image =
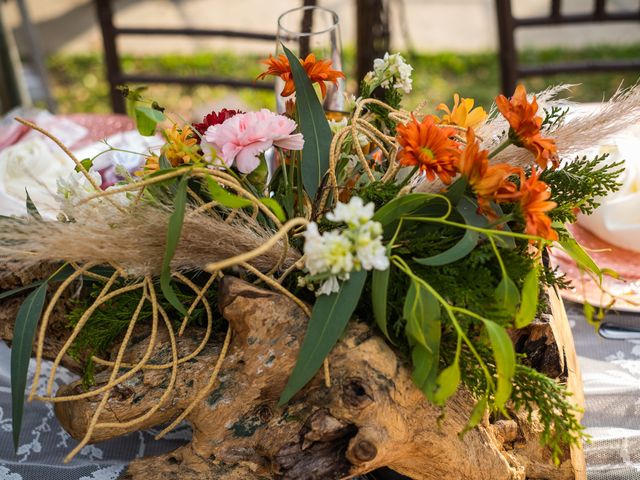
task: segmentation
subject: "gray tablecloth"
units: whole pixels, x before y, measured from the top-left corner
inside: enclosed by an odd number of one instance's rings
[[[580,305],[567,304],[567,308],[581,365],[586,399],[584,423],[593,441],[585,446],[589,480],[640,480],[640,341],[614,341],[601,339],[592,327],[585,322]],[[161,441],[153,441],[154,431],[136,433],[117,440],[88,446],[67,466],[61,461],[75,443],[57,423],[51,405],[39,403],[27,404],[21,445],[16,455],[13,451],[11,436],[9,366],[10,350],[0,341],[0,480],[116,480],[124,470],[127,462],[135,458],[169,451],[188,440],[190,433],[188,427],[182,427]],[[640,315],[619,315],[611,312],[608,319],[623,324],[640,326]],[[73,378],[67,371],[60,371],[57,384],[67,383]]]

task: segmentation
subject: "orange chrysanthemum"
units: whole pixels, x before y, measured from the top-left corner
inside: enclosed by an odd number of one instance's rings
[[[399,163],[404,166],[418,166],[431,182],[438,176],[445,184],[449,184],[457,173],[457,161],[460,155],[459,143],[449,138],[455,135],[455,129],[448,127],[438,127],[431,116],[426,116],[421,123],[414,119],[405,125],[400,124],[397,128],[397,140],[402,148],[398,155]]]
[[[540,133],[542,118],[536,115],[538,108],[536,97],[529,103],[527,99],[526,91],[523,85],[518,85],[513,96],[510,100],[503,95],[499,95],[496,99],[496,104],[499,110],[511,125],[510,134],[516,145],[523,147],[532,152],[536,157],[537,164],[544,169],[551,160],[554,169],[558,166],[557,149],[554,140],[542,137]]]
[[[468,128],[466,135],[467,144],[457,163],[457,167],[461,175],[465,176],[472,191],[476,194],[480,211],[492,218],[496,216],[490,205],[491,200],[499,203],[516,201],[520,194],[514,182],[510,181],[509,177],[521,171],[519,168],[502,163],[493,165],[489,165],[488,151],[481,149],[472,128]]]
[[[441,118],[436,117],[436,122],[453,125],[465,128],[471,127],[475,128],[484,122],[487,117],[486,111],[481,107],[474,108],[475,99],[467,98],[462,98],[456,93],[454,96],[454,104],[451,110],[446,104],[442,103],[436,107],[436,109],[445,112]]]
[[[525,233],[541,237],[550,240],[557,240],[558,236],[557,232],[551,228],[551,220],[546,213],[556,207],[556,203],[549,200],[551,193],[548,186],[545,182],[538,180],[538,174],[533,170],[528,180],[521,172],[520,203],[520,208],[526,224]]]
[[[325,82],[331,82],[337,86],[338,78],[345,78],[344,73],[340,71],[331,69],[332,64],[332,60],[317,60],[314,54],[310,53],[301,63],[311,82],[319,84],[323,99],[326,95],[326,87]],[[285,97],[292,95],[295,91],[295,86],[289,62],[285,54],[280,54],[277,59],[270,55],[268,59],[261,61],[269,68],[257,77],[257,79],[263,79],[269,75],[279,76],[285,83],[285,85],[280,96]]]

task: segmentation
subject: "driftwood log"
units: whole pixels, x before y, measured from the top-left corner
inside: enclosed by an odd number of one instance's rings
[[[460,438],[474,401],[463,388],[448,402],[444,412],[430,404],[412,382],[409,368],[367,324],[354,322],[330,355],[331,388],[325,387],[321,373],[285,407],[277,407],[278,397],[295,362],[307,320],[300,308],[283,295],[265,290],[235,278],[225,277],[220,289],[219,307],[235,333],[216,386],[187,417],[194,430],[192,442],[168,454],[137,460],[131,464],[125,478],[145,480],[194,479],[228,480],[277,479],[301,480],[350,478],[385,466],[415,480],[439,479],[482,480],[584,479],[584,460],[579,448],[567,453],[559,468],[552,464],[549,450],[539,444],[540,425],[515,411],[511,419],[491,423],[488,414],[479,426]],[[564,322],[562,303],[552,294],[552,315],[513,335],[518,350],[532,352],[531,358],[538,367],[560,377],[565,376],[576,393],[580,383],[570,331],[552,325]],[[148,370],[139,373],[111,394],[101,421],[125,422],[141,415],[157,402],[167,386],[169,371]],[[175,418],[206,385],[222,345],[222,338],[212,340],[196,360],[183,365],[171,403],[160,410],[141,427],[156,426]],[[75,402],[56,404],[56,416],[74,438],[83,438],[98,401],[94,398]],[[179,353],[183,355],[194,349],[203,332],[193,328],[178,340]],[[168,335],[162,334],[153,360],[162,363],[169,361]],[[96,430],[91,441],[97,442],[129,433],[125,428]],[[149,340],[143,340],[128,350],[126,362],[140,357]],[[80,382],[60,388],[59,396],[82,392]],[[96,373],[96,388],[107,382],[108,372]]]

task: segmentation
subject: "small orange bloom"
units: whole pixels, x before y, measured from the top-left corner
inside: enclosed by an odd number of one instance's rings
[[[480,211],[492,218],[496,215],[490,205],[490,201],[503,202],[513,202],[519,197],[519,193],[514,182],[510,181],[509,177],[521,171],[520,169],[503,163],[493,165],[489,165],[488,151],[480,149],[480,145],[476,140],[475,134],[472,128],[468,128],[466,136],[467,144],[458,161],[457,166],[461,174],[467,178],[469,185],[477,197]]]
[[[311,82],[319,84],[323,99],[326,95],[326,81],[332,82],[336,87],[339,78],[345,78],[344,73],[340,71],[331,69],[332,64],[332,60],[317,60],[314,54],[310,53],[301,63]],[[263,79],[268,75],[272,75],[280,77],[286,83],[280,95],[283,97],[289,96],[295,92],[295,86],[289,62],[285,54],[280,54],[277,59],[271,56],[267,59],[262,61],[269,68],[257,77],[257,79]]]
[[[511,125],[510,134],[514,139],[514,143],[532,152],[536,157],[537,164],[543,169],[547,168],[548,162],[551,161],[554,169],[558,166],[557,149],[554,140],[542,137],[540,133],[542,118],[536,115],[538,108],[535,96],[530,104],[527,99],[526,91],[523,85],[518,85],[514,94],[509,101],[504,95],[499,95],[496,99],[496,104],[499,110]]]
[[[528,180],[521,172],[520,203],[520,209],[525,220],[525,233],[541,237],[550,240],[557,240],[558,236],[557,232],[551,228],[551,220],[546,213],[556,207],[556,203],[549,200],[551,193],[546,183],[542,181],[538,180],[538,174],[533,170]]]
[[[179,130],[175,124],[171,129],[164,130],[163,135],[168,143],[162,146],[161,151],[166,157],[173,167],[186,163],[191,163],[194,159],[198,160],[198,139],[193,133],[190,126],[186,125]]]
[[[445,112],[441,119],[436,117],[436,122],[459,126],[465,128],[470,127],[475,128],[484,122],[487,117],[486,111],[481,107],[474,108],[475,99],[467,98],[462,98],[456,93],[454,96],[454,104],[452,110],[446,104],[442,103],[436,107],[436,109]]]
[[[397,128],[397,139],[402,148],[397,157],[402,166],[418,166],[430,181],[434,180],[437,175],[445,184],[449,184],[457,173],[457,161],[460,155],[459,143],[451,139],[455,132],[454,128],[437,126],[431,116],[426,116],[421,123],[414,119],[405,125],[399,124]]]

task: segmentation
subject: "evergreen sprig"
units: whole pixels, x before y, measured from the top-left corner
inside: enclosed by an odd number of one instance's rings
[[[623,170],[624,161],[614,162],[607,162],[608,154],[605,153],[589,160],[586,156],[579,157],[560,168],[553,170],[547,169],[541,173],[540,179],[549,185],[552,193],[551,199],[558,204],[549,214],[552,220],[563,223],[572,223],[576,221],[576,211],[589,215],[600,205],[600,198],[617,191],[621,185],[618,180]]]

